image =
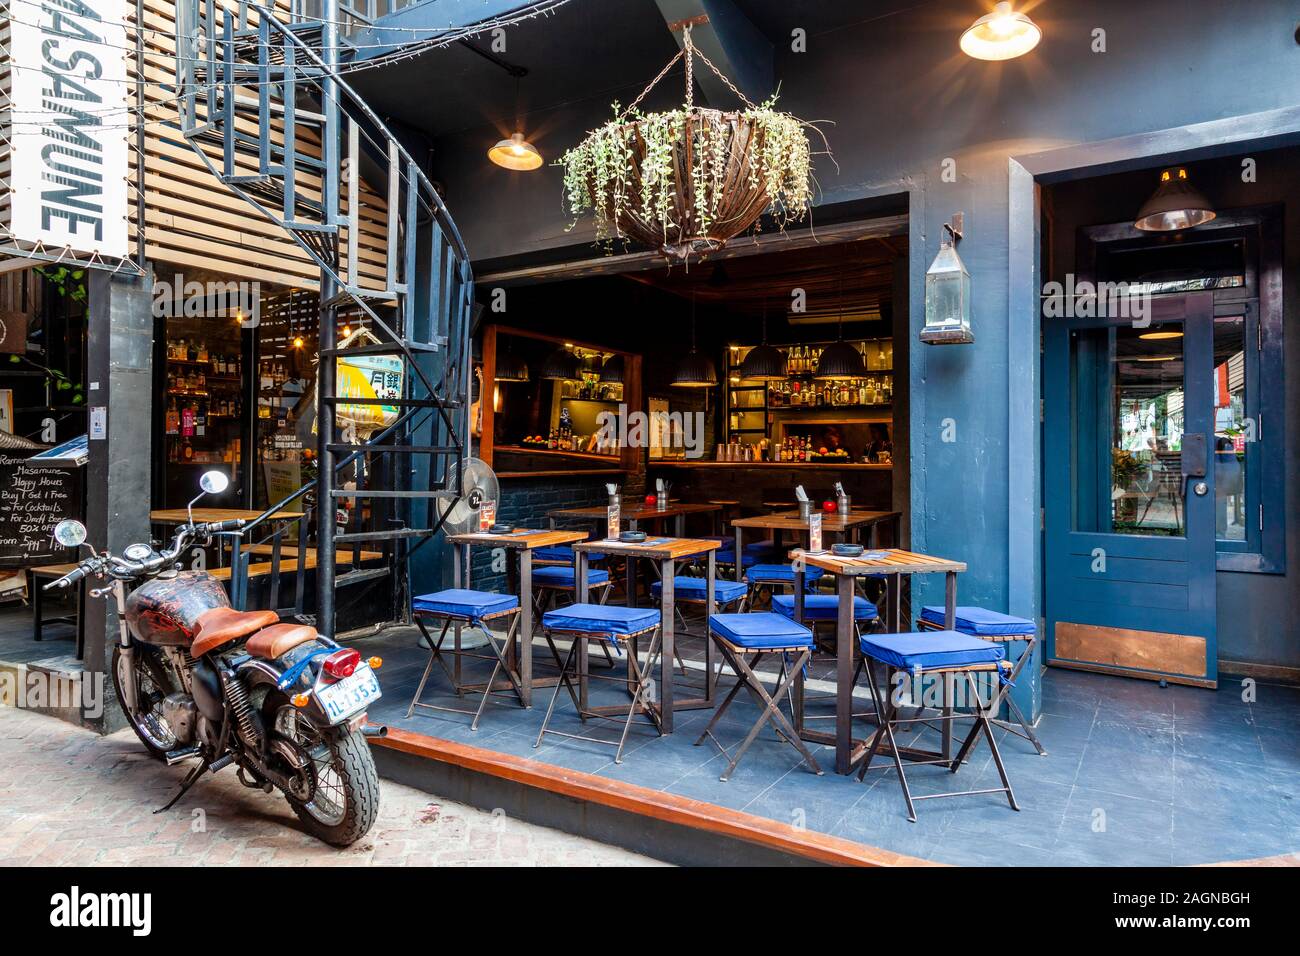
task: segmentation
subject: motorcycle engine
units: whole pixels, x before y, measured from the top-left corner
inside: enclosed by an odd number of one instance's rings
[[[174,735],[178,744],[184,746],[193,742],[198,716],[197,707],[192,696],[181,691],[167,696],[162,701],[163,716]]]

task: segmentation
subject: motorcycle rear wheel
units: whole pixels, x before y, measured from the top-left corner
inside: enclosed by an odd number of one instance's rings
[[[120,645],[115,644],[112,656],[113,685],[123,714],[151,757],[162,761],[168,752],[178,747],[175,734],[163,715],[161,707],[162,700],[177,689],[171,674],[157,649],[151,646],[136,644],[132,656],[136,679],[137,694],[141,705],[141,713],[136,716],[131,715],[124,696],[122,677],[126,663]]]
[[[299,710],[286,701],[275,709],[274,732],[283,736],[310,756],[315,784],[312,798],[303,802],[286,793],[286,798],[308,831],[324,842],[334,846],[346,847],[360,839],[371,829],[378,815],[379,799],[378,777],[367,741],[359,731],[350,731],[346,725],[328,728],[317,727],[305,718]]]

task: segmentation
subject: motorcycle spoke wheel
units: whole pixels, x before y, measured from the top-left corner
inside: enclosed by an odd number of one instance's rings
[[[126,715],[137,735],[157,757],[176,748],[177,742],[175,734],[163,714],[162,704],[165,697],[173,691],[166,669],[158,659],[156,651],[137,645],[132,656],[140,711],[138,715]],[[127,660],[118,649],[114,651],[114,665],[119,697],[124,686]],[[125,700],[122,700],[124,713],[126,710]]]
[[[282,707],[276,717],[276,731],[309,757],[311,774],[314,780],[312,798],[299,804],[311,817],[326,827],[334,827],[343,822],[347,813],[347,791],[336,764],[336,756],[330,744],[313,724],[302,716],[295,707]]]

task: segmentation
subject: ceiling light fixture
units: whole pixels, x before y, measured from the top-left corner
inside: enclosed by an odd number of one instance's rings
[[[1186,168],[1174,167],[1162,171],[1159,184],[1155,191],[1139,210],[1134,226],[1141,231],[1164,232],[1178,231],[1201,225],[1216,218],[1216,213],[1207,198],[1189,182]]]
[[[691,348],[678,365],[673,383],[677,387],[711,387],[718,384],[716,369],[711,359],[697,351],[695,341],[695,298],[692,294],[691,325]]]
[[[761,382],[784,381],[788,376],[787,356],[779,349],[767,343],[766,302],[764,302],[762,318],[762,339],[761,344],[751,349],[742,362],[738,373],[742,380]]]
[[[501,140],[487,152],[488,157],[494,164],[510,170],[523,171],[535,170],[543,165],[543,159],[537,148],[525,139],[522,132],[515,132],[510,138]]]
[[[962,51],[973,58],[988,61],[998,61],[1012,59],[1028,53],[1036,47],[1042,38],[1042,31],[1026,14],[1013,11],[1009,2],[998,2],[992,12],[977,19],[961,36],[960,45]]]

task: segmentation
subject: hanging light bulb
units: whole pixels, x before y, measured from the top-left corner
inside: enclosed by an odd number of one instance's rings
[[[1134,226],[1139,230],[1167,232],[1191,228],[1213,220],[1216,216],[1216,212],[1206,197],[1190,183],[1186,168],[1176,167],[1162,171],[1157,189],[1139,210]]]
[[[994,61],[1013,59],[1029,52],[1036,47],[1042,37],[1042,31],[1025,13],[1013,12],[1010,2],[998,2],[992,12],[976,20],[961,36],[960,45],[963,52],[975,59]]]
[[[304,346],[304,339],[300,336],[296,336],[293,340],[293,347],[296,349],[302,349]]]
[[[537,148],[525,139],[522,132],[515,132],[510,138],[501,140],[487,152],[488,157],[494,164],[510,170],[523,171],[535,170],[543,164],[543,159]]]

